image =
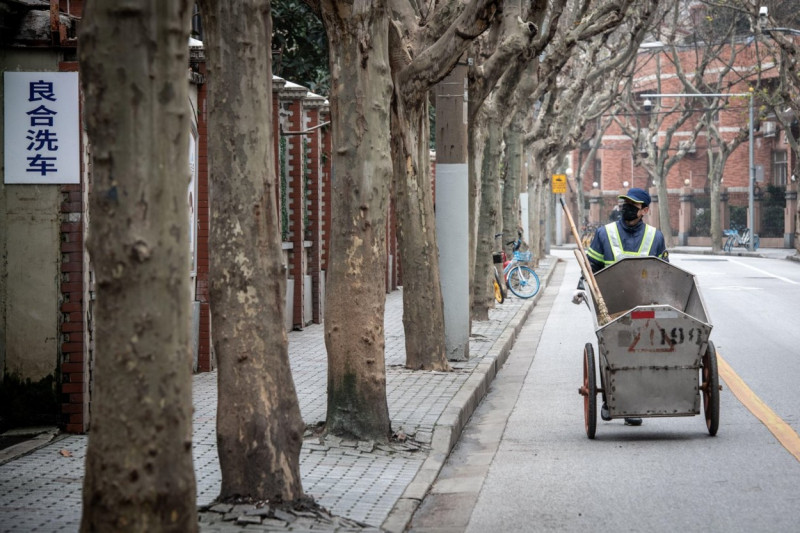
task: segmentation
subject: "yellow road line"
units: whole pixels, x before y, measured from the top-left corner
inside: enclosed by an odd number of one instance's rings
[[[760,420],[785,448],[790,453],[800,462],[800,436],[755,394],[721,356],[717,351],[718,368],[720,377],[724,380],[730,390],[749,411]]]

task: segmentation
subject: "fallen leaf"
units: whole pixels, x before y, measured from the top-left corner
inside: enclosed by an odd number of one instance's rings
[[[73,456],[72,452],[69,451],[65,449],[61,449],[59,453],[64,457],[71,457]]]

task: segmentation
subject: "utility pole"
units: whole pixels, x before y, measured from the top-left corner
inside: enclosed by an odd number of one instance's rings
[[[754,252],[755,231],[754,208],[755,170],[754,159],[754,149],[753,145],[754,131],[754,93],[751,88],[747,93],[696,93],[650,94],[642,94],[640,98],[680,98],[713,97],[723,98],[730,97],[745,97],[749,98],[749,123],[748,136],[749,140],[748,151],[749,156],[748,201],[748,224],[750,231],[750,238],[747,244],[747,249]]]
[[[467,64],[460,61],[449,75],[436,86],[436,127],[435,207],[442,294],[444,303],[446,348],[448,360],[465,360],[469,358],[470,294],[469,275],[470,270],[469,249],[469,199],[467,145]]]

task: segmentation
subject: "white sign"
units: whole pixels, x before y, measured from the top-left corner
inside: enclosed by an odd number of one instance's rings
[[[4,183],[9,184],[80,184],[80,158],[78,72],[4,72],[4,79],[4,148],[5,162]]]

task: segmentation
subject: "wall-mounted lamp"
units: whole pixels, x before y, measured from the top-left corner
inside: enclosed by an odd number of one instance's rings
[[[628,188],[629,184],[628,180],[623,182],[623,187]]]
[[[691,183],[689,179],[685,179],[684,181],[684,185],[688,187],[689,185],[690,187],[690,183]]]

